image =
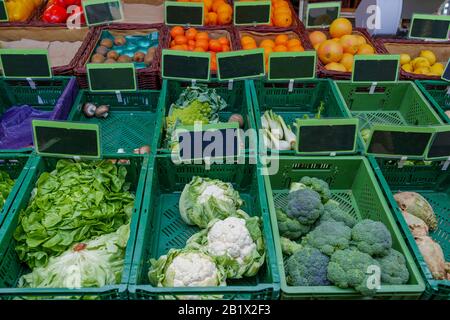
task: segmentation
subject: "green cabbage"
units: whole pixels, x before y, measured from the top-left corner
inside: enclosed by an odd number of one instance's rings
[[[33,191],[28,207],[20,213],[18,224],[14,234],[18,256],[32,268],[45,266],[51,256],[56,256],[67,250],[74,244],[102,235],[116,231],[120,226],[129,223],[134,203],[134,195],[129,192],[129,183],[124,182],[127,172],[126,167],[118,167],[109,161],[76,162],[71,160],[59,160],[54,171],[42,173],[36,183],[36,187]]]
[[[6,201],[6,200],[14,185],[14,180],[11,179],[7,172],[3,171],[0,171],[0,210],[1,210]]]
[[[20,278],[18,286],[28,288],[65,288],[74,289],[94,287],[102,287],[106,285],[112,285],[120,283],[124,264],[125,251],[131,227],[127,224],[122,226],[115,232],[111,233],[95,238],[84,243],[77,244],[59,256],[50,258],[47,266],[34,268],[31,273],[25,275]]]
[[[204,178],[195,176],[190,183],[185,186],[180,197],[179,204],[179,210],[182,218],[187,224],[196,225],[202,228],[206,228],[209,222],[215,218],[222,219],[236,214],[236,210],[242,206],[243,202],[238,193],[230,183],[226,183],[216,179]]]

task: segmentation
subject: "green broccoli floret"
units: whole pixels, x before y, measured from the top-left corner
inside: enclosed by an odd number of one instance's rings
[[[281,248],[282,250],[283,255],[288,256],[292,255],[293,254],[303,248],[299,243],[292,241],[289,239],[284,237],[280,237]]]
[[[352,248],[353,249],[338,250],[332,255],[327,270],[327,277],[333,284],[340,288],[353,288],[359,292],[366,296],[370,296],[375,293],[377,286],[377,281],[372,281],[371,277],[375,272],[374,268],[379,267],[378,262],[369,255]]]
[[[352,230],[352,238],[353,242],[357,247],[360,251],[368,254],[372,256],[383,256],[388,254],[392,246],[392,238],[390,233],[386,227],[382,222],[370,220],[371,219],[364,219],[355,225]]]
[[[310,231],[310,225],[304,225],[297,220],[298,219],[291,218],[281,209],[276,209],[276,213],[280,236],[293,240],[297,239],[304,235]]]
[[[305,247],[296,252],[291,256],[288,259],[286,263],[286,273],[287,275],[286,280],[289,286],[325,286],[330,284],[327,278],[327,267],[329,262],[329,258],[318,250],[310,247]]]
[[[320,196],[323,204],[327,203],[331,198],[331,191],[330,191],[328,183],[320,179],[312,177],[304,176],[306,177],[302,177],[299,183],[293,183],[291,186],[291,191],[296,191],[294,190],[302,189],[305,187],[313,190],[317,192]]]
[[[398,285],[407,283],[409,279],[409,272],[406,265],[406,260],[403,254],[391,248],[389,252],[386,256],[376,259],[380,265],[381,269],[381,282],[387,284]]]
[[[289,193],[288,198],[288,202],[286,212],[289,217],[297,219],[301,223],[305,225],[312,225],[320,216],[323,212],[323,205],[321,201],[320,197],[318,193],[310,189],[304,189],[300,190],[297,190]]]
[[[302,242],[302,245],[309,245],[319,250],[323,253],[330,256],[336,251],[345,249],[349,247],[351,238],[351,229],[342,222],[331,221],[327,221],[322,223],[318,226],[312,231],[306,235]]]
[[[346,212],[342,210],[339,206],[339,203],[333,200],[329,200],[324,206],[324,212],[320,219],[320,220],[319,224],[326,221],[333,221],[342,222],[346,225],[351,228],[353,228],[356,223],[356,219]]]

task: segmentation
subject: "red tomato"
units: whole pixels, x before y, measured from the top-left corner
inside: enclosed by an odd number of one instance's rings
[[[81,0],[64,0],[67,6],[74,5],[81,6]]]
[[[47,4],[47,8],[54,4],[55,5],[56,5],[66,8],[67,6],[67,1],[65,0],[50,0]]]
[[[53,4],[47,8],[44,12],[43,15],[43,19],[45,22],[52,23],[62,23],[66,22],[68,15],[66,11],[66,8]]]

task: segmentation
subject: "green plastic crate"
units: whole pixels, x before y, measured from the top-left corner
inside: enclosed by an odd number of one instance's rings
[[[433,109],[413,82],[404,81],[400,81],[396,83],[380,84],[376,86],[374,93],[370,94],[371,84],[364,84],[354,83],[347,81],[336,81],[340,94],[353,117],[358,118],[360,123],[359,130],[370,129],[374,124],[404,126],[416,126],[439,125],[444,123]]]
[[[172,163],[170,156],[157,156],[153,169],[149,169],[145,192],[145,197],[136,245],[129,285],[130,299],[161,299],[168,296],[174,297],[178,295],[200,296],[214,294],[223,295],[223,299],[251,299],[255,300],[272,299],[277,299],[279,295],[279,281],[269,220],[264,198],[264,189],[261,178],[257,173],[256,165],[247,164],[225,165],[212,165],[207,169],[201,165],[182,165],[178,166]],[[237,280],[229,280],[227,287],[202,287],[168,288],[154,287],[148,283],[149,258],[157,258],[166,253],[172,248],[183,248],[188,238],[201,229],[197,227],[189,226],[182,221],[179,213],[178,204],[181,192],[186,184],[196,175],[213,178],[232,183],[245,202],[243,209],[249,214],[261,216],[263,221],[263,232],[266,245],[266,260],[256,276]]]
[[[430,233],[430,237],[440,245],[444,253],[446,261],[450,261],[450,244],[449,240],[450,234],[450,171],[442,171],[442,163],[438,161],[427,164],[410,166],[406,165],[399,169],[397,162],[384,159],[376,159],[370,156],[370,160],[386,193],[391,205],[394,210],[396,218],[413,253],[421,268],[421,271],[426,281],[426,289],[421,299],[450,300],[450,280],[434,280],[423,258],[396,202],[392,195],[400,191],[412,191],[417,192],[427,199],[433,208],[438,221],[438,228]]]
[[[3,206],[0,206],[0,227],[1,227],[8,211],[16,196],[19,191],[22,184],[23,183],[28,172],[28,168],[31,163],[30,156],[26,154],[15,153],[13,154],[0,153],[0,171],[4,171],[8,173],[11,178],[16,181],[13,188],[6,199],[6,201]]]
[[[325,109],[322,113],[322,118],[350,118],[351,116],[338,93],[338,91],[332,80],[328,79],[314,79],[295,82],[290,92],[287,83],[272,83],[260,81],[254,81],[252,87],[252,96],[254,115],[256,124],[258,130],[262,130],[261,117],[265,111],[271,110],[283,117],[286,124],[290,125],[295,134],[295,129],[293,125],[297,119],[302,119],[305,115],[312,118],[316,115],[318,107],[322,101],[325,103]],[[288,151],[279,151],[281,155],[294,154],[294,150]]]
[[[415,82],[420,90],[422,91],[425,96],[441,117],[446,123],[450,123],[450,117],[445,114],[445,112],[450,110],[450,96],[449,91],[450,85],[447,81],[427,80],[417,81]]]
[[[135,156],[125,156],[120,159],[128,159],[130,164],[123,164],[127,169],[128,173],[126,178],[131,184],[130,190],[136,195],[130,228],[130,235],[126,249],[124,267],[120,285],[110,285],[99,288],[82,288],[78,289],[56,288],[17,288],[18,279],[31,270],[20,261],[15,250],[15,242],[13,235],[18,223],[19,214],[28,205],[31,193],[39,176],[43,173],[53,171],[57,162],[58,158],[50,158],[36,157],[28,174],[14,203],[10,208],[8,215],[0,231],[0,299],[19,299],[26,298],[31,299],[35,298],[44,299],[96,299],[115,300],[128,298],[127,286],[137,233],[144,190],[146,180],[149,157]],[[108,158],[115,159],[112,157],[104,157]]]
[[[102,153],[107,154],[117,154],[119,149],[123,149],[125,154],[132,154],[135,149],[145,145],[149,145],[153,151],[154,136],[156,132],[157,123],[158,101],[160,97],[160,90],[139,90],[135,92],[124,92],[120,94],[121,101],[116,93],[96,93],[85,90],[80,90],[73,107],[68,118],[69,121],[75,121],[99,124],[100,128],[101,144]],[[107,119],[89,118],[85,117],[82,111],[82,106],[88,102],[98,105],[110,105],[110,110]]]
[[[219,122],[228,122],[229,117],[233,114],[241,114],[244,120],[244,131],[251,129],[256,129],[255,121],[253,116],[250,87],[250,81],[235,81],[230,88],[228,82],[224,83],[217,82],[217,80],[213,80],[207,84],[209,88],[214,88],[217,94],[227,102],[227,108],[219,112]],[[186,87],[192,86],[192,82],[185,82],[170,80],[164,80],[162,87],[166,95],[162,95],[160,109],[161,119],[158,120],[162,121],[158,127],[161,129],[159,138],[158,139],[158,154],[168,154],[172,151],[164,147],[163,144],[166,132],[165,127],[165,118],[168,114],[171,104],[175,102]],[[247,138],[245,140],[245,148],[247,153],[251,147]]]
[[[10,80],[0,79],[0,116],[13,105],[28,105],[39,110],[48,111],[54,110],[55,106],[68,84],[71,78],[69,77],[54,77],[50,80],[33,80],[36,86],[34,90],[26,80]],[[5,150],[0,149],[0,153],[23,152],[30,151],[32,148],[24,148],[17,150]],[[64,115],[59,115],[64,117],[68,114]]]
[[[281,156],[279,160],[279,169],[277,174],[264,176],[274,238],[281,283],[282,299],[360,299],[365,298],[353,289],[341,289],[335,286],[287,286],[283,256],[281,251],[280,238],[276,217],[275,208],[285,206],[290,184],[299,180],[304,176],[314,177],[328,181],[332,194],[332,199],[338,201],[341,207],[358,220],[366,218],[383,222],[391,233],[393,241],[393,248],[399,251],[405,255],[410,276],[409,284],[401,285],[382,285],[374,297],[376,299],[418,299],[424,290],[425,285],[410,253],[396,224],[374,174],[367,159],[360,156],[322,157],[297,157]]]

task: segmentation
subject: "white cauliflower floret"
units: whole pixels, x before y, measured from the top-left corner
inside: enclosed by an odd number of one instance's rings
[[[216,185],[208,185],[198,198],[198,202],[201,204],[207,203],[206,202],[210,199],[208,198],[212,197],[225,201],[232,202],[232,199],[229,198],[225,196],[225,190],[221,188]]]
[[[194,252],[186,252],[188,253],[183,253],[174,258],[172,262],[167,269],[165,282],[168,286],[179,287],[216,286],[218,285],[218,271],[216,265],[212,259],[206,255]]]
[[[224,220],[218,221],[213,225],[208,234],[208,244],[207,249],[210,254],[214,256],[222,256],[226,254],[237,261],[240,265],[244,264],[244,259],[251,254],[255,250],[256,246],[247,228],[245,219],[233,217],[229,217]]]

